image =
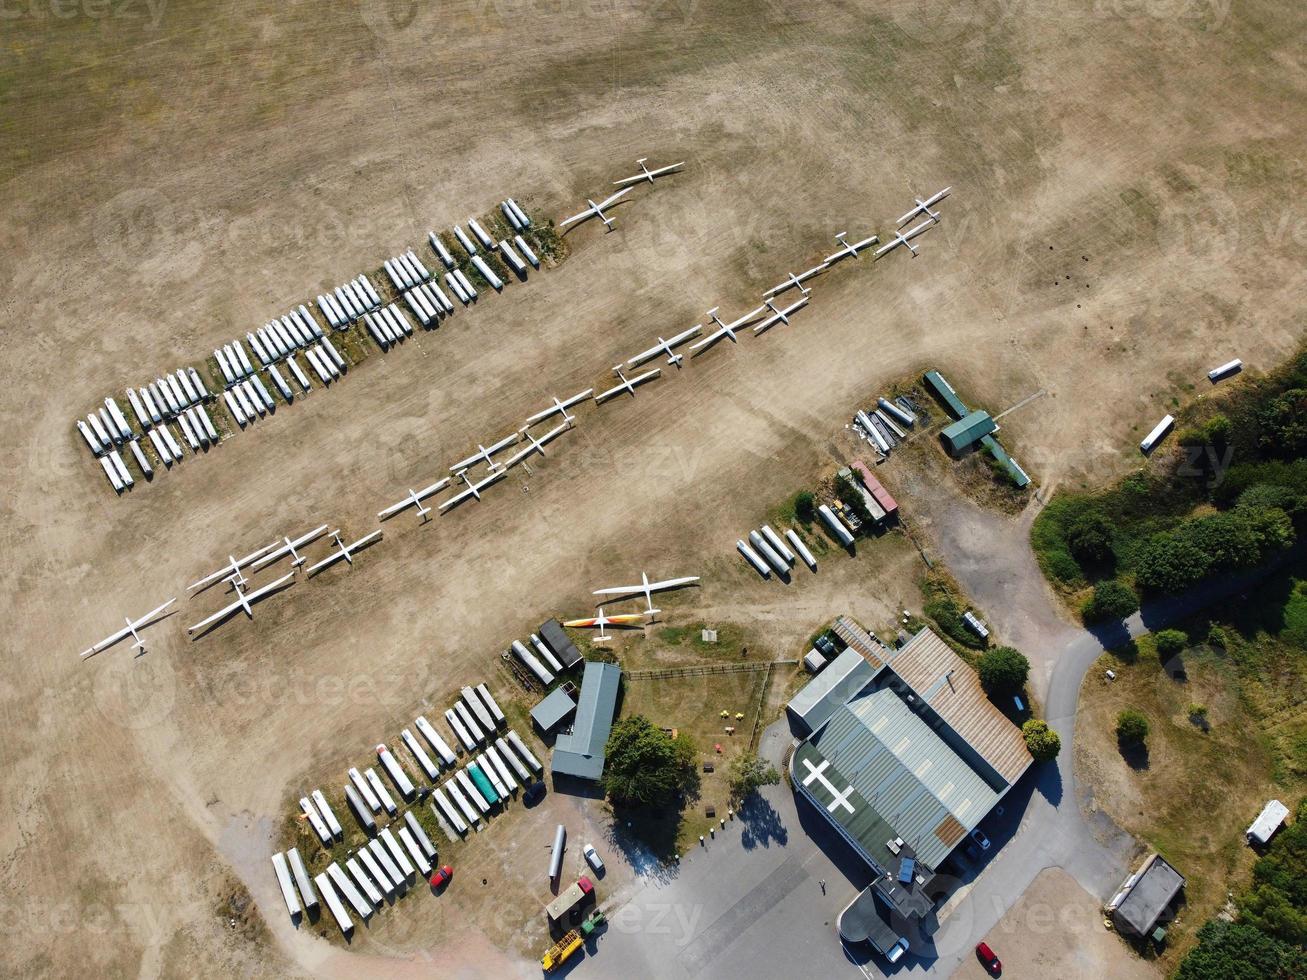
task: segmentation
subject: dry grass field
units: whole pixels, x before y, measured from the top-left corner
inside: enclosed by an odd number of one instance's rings
[[[25,0],[0,12],[0,244],[5,492],[0,528],[6,620],[0,881],[9,932],[0,968],[8,976],[427,975],[433,956],[445,972],[534,973],[470,917],[412,910],[394,944],[359,942],[350,953],[289,927],[268,864],[269,847],[305,776],[397,732],[423,700],[489,674],[491,657],[549,613],[585,607],[590,589],[641,567],[705,574],[704,606],[748,609],[779,644],[802,642],[826,613],[902,603],[855,580],[790,616],[803,591],[749,586],[730,549],[760,513],[827,467],[852,407],[890,379],[936,365],[979,403],[1005,406],[1042,387],[1051,394],[1005,426],[1005,440],[1043,483],[1106,481],[1134,462],[1137,438],[1212,365],[1238,355],[1257,369],[1299,342],[1305,252],[1302,8],[1263,0],[1036,5],[945,0],[827,4],[453,0],[445,4]],[[216,346],[511,194],[535,211],[561,217],[644,157],[688,160],[685,174],[631,195],[610,235],[593,221],[571,233],[569,261],[357,370],[333,392],[314,396],[116,500],[71,425],[108,395],[205,356]],[[853,260],[820,281],[796,324],[719,349],[626,399],[587,412],[549,455],[475,503],[422,527],[401,518],[353,568],[336,567],[192,644],[181,628],[216,606],[216,595],[187,603],[181,590],[225,557],[323,522],[361,536],[383,506],[558,396],[599,382],[609,366],[720,304],[724,315],[752,306],[761,290],[829,253],[835,232],[885,234],[914,194],[948,184],[955,192],[917,259]],[[181,611],[149,632],[149,653],[136,659],[123,646],[83,664],[75,655],[122,620],[177,594]]]

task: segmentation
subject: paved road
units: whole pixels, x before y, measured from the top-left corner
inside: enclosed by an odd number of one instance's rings
[[[1033,767],[983,826],[994,845],[985,867],[960,866],[934,922],[912,941],[912,956],[890,974],[949,976],[1046,867],[1063,868],[1097,899],[1106,900],[1125,874],[1135,843],[1102,815],[1083,815],[1073,772],[1075,712],[1084,674],[1105,649],[1158,629],[1256,581],[1256,574],[1206,586],[1188,595],[1151,604],[1124,623],[1092,631],[1070,624],[1055,606],[1026,542],[1032,513],[1014,521],[958,501],[951,515],[962,532],[938,535],[945,561],[979,606],[999,618],[1005,636],[1021,644],[1033,661],[1032,684],[1064,746],[1056,765]],[[812,811],[783,785],[766,788],[754,810],[660,879],[644,875],[629,892],[608,900],[613,926],[597,940],[598,953],[572,965],[578,975],[740,978],[786,975],[878,976],[884,963],[849,957],[833,930],[838,911],[868,882],[861,863]],[[765,731],[759,753],[778,762],[791,740],[783,719]]]

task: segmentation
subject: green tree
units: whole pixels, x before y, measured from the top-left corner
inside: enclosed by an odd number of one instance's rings
[[[1013,647],[1001,646],[986,651],[980,658],[977,669],[982,685],[992,695],[1012,694],[1021,691],[1028,678],[1030,666],[1028,659]]]
[[[600,785],[615,804],[641,806],[666,806],[675,803],[678,796],[693,786],[695,774],[693,742],[683,736],[675,739],[639,714],[618,721],[613,727],[606,746],[606,762]]]
[[[1065,531],[1065,539],[1068,549],[1079,563],[1092,565],[1105,563],[1113,557],[1111,523],[1098,511],[1088,511],[1072,519]]]
[[[1093,593],[1082,608],[1082,616],[1086,622],[1113,621],[1120,621],[1131,615],[1139,609],[1138,597],[1128,585],[1117,579],[1110,579],[1098,583],[1094,586]]]
[[[1149,723],[1146,717],[1138,711],[1133,709],[1126,709],[1118,714],[1115,732],[1119,740],[1125,744],[1140,745],[1145,744],[1149,731]]]
[[[1299,457],[1307,453],[1307,389],[1293,388],[1284,392],[1264,406],[1259,413],[1259,422],[1261,427],[1260,444],[1266,455],[1288,458]]]
[[[872,520],[872,515],[866,504],[861,492],[848,477],[837,476],[835,483],[835,488],[840,500],[850,509],[859,520],[865,524]]]
[[[728,776],[731,799],[737,803],[744,800],[763,785],[774,785],[780,782],[780,774],[773,765],[752,754],[742,754],[735,757],[730,764]]]
[[[1041,762],[1048,762],[1056,758],[1060,751],[1060,737],[1043,720],[1031,718],[1022,725],[1022,732],[1025,739],[1027,748],[1035,760]]]
[[[796,517],[804,523],[810,523],[815,519],[816,509],[814,494],[807,491],[802,491],[795,497],[794,506]]]
[[[1307,975],[1307,955],[1303,951],[1265,934],[1251,924],[1212,919],[1199,930],[1197,945],[1188,953],[1175,974],[1176,980],[1289,980]]]
[[[1175,629],[1165,629],[1155,634],[1154,639],[1157,651],[1161,655],[1169,657],[1179,653],[1188,645],[1188,637],[1183,631]]]

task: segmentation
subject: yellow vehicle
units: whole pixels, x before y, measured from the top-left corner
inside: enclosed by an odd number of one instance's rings
[[[546,952],[541,961],[542,967],[546,973],[552,972],[556,969],[573,954],[582,947],[583,943],[580,933],[574,929],[566,934]]]

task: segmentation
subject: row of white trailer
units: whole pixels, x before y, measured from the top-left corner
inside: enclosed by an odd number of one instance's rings
[[[810,550],[794,529],[787,529],[783,538],[766,523],[759,529],[749,531],[748,542],[743,539],[737,540],[737,550],[762,578],[769,579],[773,570],[780,577],[787,577],[799,558],[812,571],[816,571],[817,563]]]
[[[556,675],[561,674],[565,668],[564,664],[549,646],[535,633],[529,636],[534,653],[519,640],[512,641],[510,649],[520,662],[547,688],[553,681]]]
[[[345,330],[352,323],[362,317],[364,313],[375,310],[382,305],[382,300],[378,292],[367,276],[361,274],[357,278],[337,287],[331,291],[317,296],[317,304],[332,327],[338,330]]]
[[[144,437],[134,437],[125,441],[124,448],[129,449],[143,477],[150,480],[154,474],[154,468],[141,447],[141,438],[148,438],[158,459],[169,469],[183,458],[182,439],[195,454],[217,444],[220,437],[204,405],[199,405],[186,409],[173,420],[181,432],[182,440],[177,438],[167,421],[147,429]],[[134,486],[134,479],[118,449],[109,444],[97,458],[114,491],[120,493]],[[93,433],[79,421],[78,425],[93,452],[97,452]]]
[[[873,445],[882,457],[888,456],[893,448],[908,438],[905,429],[915,427],[917,416],[906,399],[900,398],[894,401],[879,396],[877,406],[870,410],[858,410],[854,417],[854,428],[867,441]]]

